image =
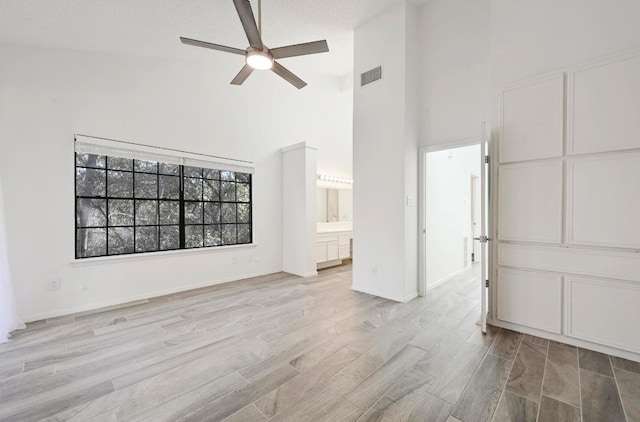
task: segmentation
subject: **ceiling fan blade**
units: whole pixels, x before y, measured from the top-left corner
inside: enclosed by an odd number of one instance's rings
[[[181,42],[184,44],[200,47],[202,47],[234,54],[245,55],[247,51],[235,48],[202,41],[197,40],[184,37],[180,37]]]
[[[273,64],[272,70],[288,82],[295,86],[296,88],[300,89],[306,86],[307,84],[293,73],[277,62],[274,61]]]
[[[269,50],[275,59],[314,54],[328,52],[329,50],[326,40],[318,41],[292,45],[276,48]]]
[[[244,83],[244,82],[253,71],[253,69],[249,65],[245,65],[235,77],[231,82],[231,84],[236,85],[240,85]]]
[[[234,0],[234,4],[251,47],[262,50],[264,48],[262,42],[260,34],[249,0]]]

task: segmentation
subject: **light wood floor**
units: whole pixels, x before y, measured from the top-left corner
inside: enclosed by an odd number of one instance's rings
[[[479,297],[477,271],[470,271],[433,290],[428,297],[401,304],[350,291],[351,266],[322,271],[318,277],[306,279],[278,274],[182,293],[119,307],[29,324],[27,329],[16,333],[13,342],[0,346],[0,421],[266,421],[504,421],[640,421],[640,364],[496,328],[482,336],[477,325]]]

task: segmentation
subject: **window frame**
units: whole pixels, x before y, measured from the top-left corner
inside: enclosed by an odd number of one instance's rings
[[[187,251],[205,250],[215,248],[250,246],[254,244],[253,205],[253,173],[247,172],[193,166],[182,164],[174,164],[178,169],[177,174],[161,173],[161,164],[172,164],[153,159],[127,158],[101,153],[96,154],[74,151],[74,256],[76,262],[91,259],[127,257],[135,255]],[[103,171],[104,190],[101,195],[94,196],[78,195],[78,169]],[[93,200],[104,201],[104,226],[81,226],[78,215],[81,200]],[[80,231],[90,229],[104,229],[104,254],[83,256],[78,244]],[[133,229],[131,251],[118,253],[109,253],[109,230],[113,228]],[[118,200],[132,202],[132,220],[130,225],[110,225],[109,202]],[[131,175],[131,196],[109,196],[109,172],[127,173]],[[199,179],[201,183],[200,200],[185,200],[185,180],[189,177],[185,172],[185,168],[198,168],[203,176]],[[156,195],[152,198],[138,197],[136,190],[136,175],[155,175]],[[156,215],[154,224],[138,224],[136,215],[138,202],[145,201],[155,201]],[[137,250],[137,228],[154,227],[156,233],[155,250]],[[162,224],[160,210],[162,203],[178,203],[178,224]],[[164,249],[161,248],[161,227],[178,227],[178,246]],[[178,178],[178,198],[161,198],[161,177]],[[222,172],[229,172],[233,175],[235,201],[222,201]],[[202,224],[188,224],[185,220],[187,203],[200,203],[202,210]],[[186,241],[187,226],[202,226],[202,238],[199,246],[187,246]],[[219,182],[217,200],[204,200],[204,186],[207,179]],[[222,223],[222,208],[225,203],[235,204],[236,211],[235,222]],[[79,163],[78,155],[93,155],[104,158],[104,165],[94,167]],[[218,223],[206,224],[205,207],[209,203],[218,204]],[[219,244],[206,244],[206,227],[215,225],[219,228]],[[223,224],[235,225],[235,243],[224,242],[222,228]],[[131,164],[130,169],[109,168],[109,158],[129,160]],[[248,185],[248,201],[238,201],[237,194],[238,182]],[[238,204],[247,204],[249,209],[246,223],[238,221]],[[155,163],[155,171],[136,170],[136,163],[146,161]],[[239,225],[248,225],[248,241],[239,242]],[[207,169],[218,173],[218,179],[205,178],[204,173]],[[242,180],[238,181],[235,174],[243,174]]]

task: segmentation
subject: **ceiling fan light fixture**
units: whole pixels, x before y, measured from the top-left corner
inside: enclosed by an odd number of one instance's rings
[[[257,23],[251,7],[251,0],[233,0],[238,15],[250,46],[245,50],[184,37],[180,37],[181,43],[244,56],[246,63],[230,83],[234,85],[242,85],[254,70],[271,70],[299,90],[308,85],[292,72],[275,60],[287,58],[328,52],[329,50],[326,40],[322,40],[291,45],[270,49],[263,44],[262,37],[261,12],[261,0],[258,0],[258,21]]]
[[[270,70],[273,66],[273,56],[268,52],[260,50],[247,51],[246,60],[247,65],[256,70]]]

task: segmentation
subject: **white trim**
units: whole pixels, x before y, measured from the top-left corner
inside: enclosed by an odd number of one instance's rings
[[[32,322],[83,312],[95,310],[108,307],[126,304],[132,302],[164,296],[211,286],[233,282],[256,277],[264,276],[281,272],[281,269],[272,269],[250,274],[245,274],[238,276],[232,276],[214,281],[210,281],[186,286],[168,289],[147,293],[101,302],[94,303],[50,312],[29,315],[22,317],[25,322]]]
[[[84,266],[101,265],[120,262],[137,261],[177,257],[188,255],[196,255],[212,253],[221,253],[227,251],[241,249],[253,249],[257,247],[258,243],[245,244],[187,249],[164,251],[159,251],[144,253],[136,253],[120,255],[106,256],[92,258],[74,259],[69,263],[73,266]]]
[[[600,344],[574,338],[563,335],[556,334],[526,326],[511,323],[495,319],[491,319],[487,323],[496,327],[503,328],[539,337],[546,339],[584,348],[638,362],[640,362],[640,353],[635,353]]]
[[[560,209],[561,216],[560,221],[560,226],[557,231],[554,238],[542,238],[510,237],[505,235],[504,227],[501,226],[502,220],[498,219],[497,232],[497,236],[493,238],[499,241],[522,242],[531,242],[542,243],[548,245],[562,245],[564,214],[564,162],[563,158],[550,158],[533,161],[529,161],[506,163],[496,163],[497,175],[496,180],[500,179],[500,174],[507,169],[522,169],[533,168],[554,167],[559,174],[562,185],[559,191],[559,195]],[[495,206],[497,215],[500,216],[503,193],[498,183],[493,183],[492,188],[497,189],[496,196]]]
[[[575,118],[574,114],[575,100],[574,96],[575,92],[575,78],[578,73],[637,58],[640,56],[640,48],[636,47],[627,50],[584,62],[568,69],[567,74],[567,92],[566,125],[566,156],[573,156],[586,153],[601,153],[611,151],[619,151],[631,149],[636,149],[637,147],[633,145],[629,147],[618,146],[613,150],[605,148],[597,150],[582,152],[576,152],[575,147],[574,128]]]
[[[428,290],[432,288],[443,280],[440,280],[429,287],[426,278],[427,257],[426,208],[427,199],[426,184],[426,176],[427,172],[426,157],[428,153],[465,147],[476,145],[480,145],[481,140],[478,136],[473,138],[466,138],[455,141],[434,145],[419,147],[419,170],[418,191],[419,221],[418,228],[419,232],[418,257],[418,292],[419,296],[426,296]]]
[[[494,317],[498,311],[495,308],[497,301],[497,295],[495,286],[497,278],[498,268],[497,262],[498,256],[497,250],[498,240],[498,229],[497,225],[498,221],[497,217],[498,213],[498,195],[499,185],[498,172],[499,168],[498,159],[498,149],[500,141],[500,135],[493,130],[493,126],[490,126],[489,134],[487,138],[488,143],[487,145],[489,160],[487,172],[487,190],[488,212],[486,218],[488,225],[487,232],[492,240],[488,243],[487,252],[488,267],[486,276],[489,280],[489,287],[487,288],[488,314],[488,320]]]
[[[624,289],[636,291],[640,291],[640,287],[637,283],[587,278],[582,276],[565,276],[566,284],[565,288],[566,292],[566,330],[565,334],[570,337],[582,340],[610,346],[636,353],[640,353],[640,349],[632,345],[612,342],[612,341],[585,334],[576,333],[573,328],[573,305],[572,297],[574,284],[588,284],[607,287],[614,286],[619,289]]]
[[[430,285],[427,285],[427,289],[430,290],[450,280],[459,275],[470,268],[471,267],[467,267],[460,269],[444,277],[443,277]]]
[[[420,150],[423,150],[427,152],[433,152],[464,147],[479,144],[481,143],[481,139],[477,137],[472,137],[470,138],[464,138],[452,140],[421,147]]]
[[[406,295],[405,296],[403,302],[404,303],[408,302],[418,297],[419,297],[418,291],[416,290]]]
[[[496,316],[499,320],[516,324],[528,324],[528,326],[548,332],[562,334],[563,322],[562,316],[563,308],[563,276],[560,274],[525,269],[500,267],[496,278],[495,279],[497,285],[496,296],[497,304],[504,303],[501,299],[501,292],[500,283],[503,283],[505,274],[529,274],[539,278],[548,280],[556,283],[556,287],[558,295],[556,306],[560,313],[559,319],[554,326],[546,326],[535,323],[524,321],[518,321],[503,314],[499,308],[497,311]]]
[[[149,160],[182,165],[248,173],[254,173],[254,163],[249,161],[206,155],[135,143],[85,135],[77,134],[74,137],[74,150],[78,152],[144,160]]]
[[[634,250],[640,249],[640,239],[635,243],[612,242],[592,240],[586,241],[575,240],[574,235],[574,186],[575,176],[574,172],[576,163],[594,162],[600,162],[632,158],[636,159],[640,158],[640,150],[634,150],[624,151],[606,152],[593,155],[578,157],[568,157],[565,159],[566,163],[566,190],[565,225],[565,240],[567,245],[576,246],[591,246],[605,248],[622,248]]]
[[[310,145],[306,142],[302,142],[281,148],[281,152],[283,153],[298,149],[305,148],[307,149],[318,150],[318,148],[314,146]]]
[[[419,209],[418,211],[419,217],[418,228],[419,232],[418,257],[418,294],[423,297],[426,296],[427,291],[426,270],[426,183],[426,155],[428,151],[428,147],[421,147],[419,150],[419,156],[418,205]]]
[[[320,270],[342,265],[343,261],[343,259],[337,259],[335,260],[320,262],[319,261],[316,265],[318,270]]]
[[[561,85],[559,95],[555,100],[560,102],[563,113],[563,125],[565,122],[565,73],[563,71],[547,73],[533,78],[526,79],[515,83],[502,86],[498,90],[498,97],[499,101],[498,108],[498,136],[502,139],[504,132],[504,96],[506,92],[518,89],[531,87],[546,82],[559,81]],[[536,157],[523,159],[503,160],[503,152],[501,143],[498,145],[496,157],[497,159],[497,164],[502,164],[515,163],[523,161],[539,160],[543,160],[555,158],[561,158],[563,155],[565,139],[564,126],[560,131],[559,137],[562,141],[563,145],[560,155],[544,155]]]
[[[368,289],[358,288],[352,285],[351,289],[358,292],[374,296],[393,301],[400,303],[405,303],[406,299],[406,297],[394,297],[390,296],[385,293],[378,291],[375,289]]]
[[[553,246],[503,242],[498,242],[498,266],[503,267],[525,269],[536,271],[544,271],[567,275],[586,276],[635,282],[640,282],[640,255],[639,251],[619,250],[590,249],[567,246]],[[570,258],[575,255],[588,258],[590,265],[586,267],[575,263],[575,260]],[[502,256],[509,253],[515,255],[515,259],[510,261]],[[529,256],[527,261],[518,260],[518,256],[525,255]],[[536,260],[531,263],[531,256]]]

